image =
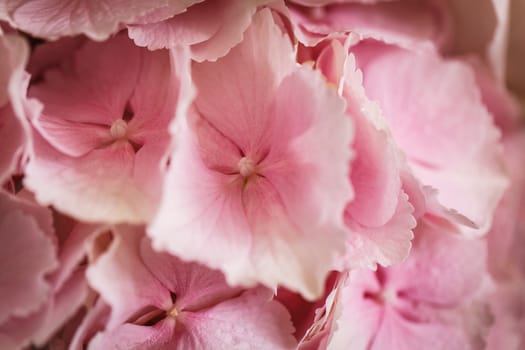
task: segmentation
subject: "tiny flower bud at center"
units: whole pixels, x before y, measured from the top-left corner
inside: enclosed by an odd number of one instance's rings
[[[121,139],[125,137],[127,133],[127,123],[123,119],[119,119],[115,121],[114,121],[112,125],[111,124],[110,132],[113,139],[118,140],[116,139]]]
[[[174,306],[172,309],[167,312],[167,314],[169,317],[176,318],[178,315],[179,314],[177,309]]]
[[[244,157],[239,160],[238,164],[239,172],[243,177],[248,177],[255,173],[256,166],[255,162],[251,159],[247,157]]]

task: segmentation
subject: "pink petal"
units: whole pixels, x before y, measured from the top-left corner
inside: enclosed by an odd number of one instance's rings
[[[35,149],[35,156],[26,168],[25,186],[35,192],[37,200],[41,203],[52,204],[58,209],[68,214],[86,221],[94,221],[107,220],[113,222],[143,222],[151,213],[153,203],[147,200],[148,194],[133,177],[134,159],[135,155],[131,146],[127,143],[119,143],[103,149],[95,150],[80,158],[71,158],[59,153],[37,135],[34,136]]]
[[[363,299],[363,294],[365,290],[373,290],[379,288],[377,282],[372,273],[360,273],[362,274],[351,275],[348,286],[342,288],[339,304],[341,314],[337,318],[329,344],[328,349],[367,349],[378,330],[383,317],[382,313],[381,306],[368,299]]]
[[[143,239],[140,246],[140,251],[142,260],[145,266],[158,281],[167,289],[175,294],[177,310],[181,311],[188,310],[197,310],[214,304],[220,301],[239,294],[240,289],[230,287],[226,282],[224,276],[220,271],[212,270],[202,265],[195,263],[186,263],[172,255],[153,251],[151,247],[151,242],[147,239]]]
[[[293,330],[287,310],[276,301],[268,300],[264,295],[260,295],[257,291],[249,291],[244,293],[239,297],[225,301],[209,309],[194,313],[184,313],[182,321],[185,331],[181,333],[177,339],[176,349],[187,349],[208,347],[212,344],[214,348],[223,349],[243,348],[256,349],[292,349],[296,347],[296,342],[292,335]]]
[[[63,326],[79,309],[84,303],[88,295],[88,286],[86,282],[83,268],[74,272],[64,284],[61,289],[57,290],[52,300],[38,313],[42,315],[32,315],[28,317],[42,318],[38,328],[28,334],[31,338],[34,344],[39,346],[43,346],[59,328]]]
[[[252,0],[215,0],[202,2],[189,7],[185,12],[160,22],[129,26],[128,31],[130,36],[138,46],[144,46],[152,50],[174,47],[178,45],[186,45],[190,46],[192,58],[198,61],[214,60],[225,55],[228,51],[242,40],[243,32],[248,28],[258,3]]]
[[[444,349],[459,350],[471,348],[468,338],[462,332],[460,328],[452,324],[428,323],[417,323],[403,318],[396,310],[386,307],[380,327],[369,349],[377,350],[381,350],[386,348],[395,350],[414,349]]]
[[[151,273],[143,264],[140,257],[140,241],[143,236],[141,228],[121,227],[115,229],[113,241],[110,246],[108,251],[98,258],[96,262],[90,266],[87,272],[87,277],[90,284],[113,309],[107,327],[111,330],[125,322],[138,311],[149,306],[156,307],[160,309],[168,309],[171,305],[171,300],[169,292]]]
[[[468,298],[478,289],[484,276],[485,271],[486,245],[481,239],[467,239],[460,235],[451,228],[439,223],[434,223],[422,219],[415,230],[415,239],[413,243],[413,249],[409,258],[402,265],[390,267],[388,271],[390,283],[403,295],[414,300],[430,303],[437,306],[455,305]]]
[[[47,209],[28,204],[21,203],[5,194],[0,194],[0,232],[2,243],[0,280],[2,298],[0,298],[0,324],[11,316],[23,317],[37,310],[48,298],[50,291],[50,286],[44,278],[46,274],[56,268],[57,264],[53,242],[40,227],[43,223],[39,218],[32,215],[32,211],[36,211],[47,217],[46,221],[50,224],[50,214]],[[23,206],[30,206],[32,210],[27,212]]]
[[[267,135],[273,122],[274,114],[272,110],[277,87],[285,76],[292,72],[296,66],[292,45],[288,38],[277,27],[266,10],[254,17],[253,23],[246,32],[242,43],[234,48],[230,53],[216,62],[208,62],[193,65],[192,70],[193,77],[198,93],[195,102],[196,109],[211,125],[241,149],[246,154],[253,154],[265,151],[254,147],[262,148],[272,141]],[[275,52],[279,52],[279,60],[274,56]],[[222,90],[216,87],[223,86]]]
[[[81,0],[69,0],[65,1],[53,0],[9,0],[1,10],[6,13],[11,24],[15,27],[30,33],[35,36],[50,39],[56,39],[61,36],[70,36],[83,33],[95,40],[103,41],[118,30],[118,25],[132,20],[137,17],[157,8],[164,6],[169,2],[165,0],[140,0],[126,1],[118,0],[106,1],[98,0],[86,2]]]
[[[70,344],[69,349],[74,350],[85,350],[86,346],[89,341],[97,332],[101,331],[105,328],[110,312],[110,308],[100,297],[95,304],[87,309],[87,311],[80,324],[75,331]]]
[[[375,269],[378,263],[383,266],[387,266],[401,262],[408,256],[412,245],[411,241],[414,236],[412,231],[416,226],[416,221],[412,215],[413,209],[408,200],[408,197],[402,190],[398,196],[398,205],[395,212],[390,220],[383,225],[379,226],[369,226],[360,224],[360,222],[347,216],[347,225],[352,233],[346,241],[347,251],[343,263],[344,266],[353,267],[365,267]]]
[[[365,44],[354,50],[363,71],[365,90],[370,97],[379,101],[385,116],[390,123],[394,137],[407,156],[410,166],[414,173],[425,185],[429,185],[437,189],[439,202],[448,208],[454,209],[467,217],[480,227],[478,234],[485,233],[490,225],[492,213],[505,187],[506,181],[499,162],[501,148],[498,143],[499,133],[481,100],[472,72],[463,62],[443,60],[431,52],[413,52],[393,47],[371,44]],[[433,86],[433,89],[421,89],[420,86]],[[465,123],[471,127],[465,128]]]
[[[173,335],[175,328],[175,320],[171,318],[167,318],[150,327],[140,326],[128,323],[120,326],[116,329],[112,331],[105,331],[96,335],[89,344],[87,350],[114,350],[125,349],[134,350],[165,349],[175,349]]]

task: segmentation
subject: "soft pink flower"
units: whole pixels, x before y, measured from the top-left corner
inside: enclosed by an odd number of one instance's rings
[[[376,272],[360,270],[351,272],[348,284],[342,287],[339,303],[340,315],[334,327],[328,348],[333,349],[448,349],[468,349],[471,341],[464,319],[464,305],[468,303],[480,286],[484,273],[485,246],[482,240],[468,240],[457,233],[447,224],[432,222],[422,219],[418,224],[414,246],[409,258],[400,265],[386,268],[379,268]]]
[[[189,100],[184,82],[187,78],[188,58],[182,51],[159,51],[154,53],[138,48],[122,34],[104,43],[87,42],[58,67],[54,67],[45,72],[42,81],[31,86],[30,95],[43,103],[43,111],[30,119],[34,127],[34,145],[32,158],[27,167],[24,185],[35,192],[38,202],[46,204],[52,204],[58,209],[81,220],[115,222],[143,222],[150,219],[158,204],[166,163],[165,155],[172,140],[167,130],[169,124],[178,113],[182,113]]]
[[[344,113],[345,103],[323,80],[320,74],[295,63],[292,45],[273,21],[269,10],[263,10],[254,17],[251,27],[246,31],[243,42],[215,63],[194,64],[192,73],[198,95],[187,119],[178,118],[174,136],[177,143],[173,154],[160,211],[149,231],[155,247],[168,250],[184,259],[196,260],[223,271],[229,283],[251,285],[259,282],[271,287],[281,284],[311,299],[321,295],[324,279],[343,249],[345,234],[343,211],[352,194],[348,176],[352,132],[350,120]]]
[[[283,306],[272,300],[272,292],[263,288],[247,290],[228,286],[222,273],[195,263],[185,263],[170,254],[154,252],[149,241],[141,228],[117,227],[114,231],[114,238],[108,250],[88,269],[88,277],[92,286],[101,293],[101,298],[111,306],[111,313],[105,331],[97,333],[89,343],[89,349],[186,349],[207,348],[228,349],[239,348],[262,349],[291,349],[295,346],[288,314]]]

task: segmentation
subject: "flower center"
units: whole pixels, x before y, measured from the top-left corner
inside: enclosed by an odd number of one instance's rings
[[[256,163],[251,159],[247,157],[244,157],[239,160],[238,164],[239,172],[242,176],[246,178],[251,176],[252,175],[256,172]]]
[[[119,120],[114,121],[110,129],[110,133],[113,139],[117,140],[125,138],[127,135],[127,122],[122,119],[117,119]]]
[[[166,312],[168,313],[166,313],[168,317],[176,318],[179,314],[178,310],[174,307],[170,310]]]

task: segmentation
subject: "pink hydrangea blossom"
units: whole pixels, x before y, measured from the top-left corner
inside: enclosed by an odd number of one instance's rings
[[[251,27],[246,31],[243,42],[215,63],[193,64],[192,74],[198,95],[187,119],[178,119],[174,133],[177,144],[173,154],[160,211],[149,230],[155,247],[167,250],[185,259],[196,260],[223,270],[229,283],[252,285],[259,282],[271,287],[281,284],[300,292],[308,298],[314,298],[321,293],[325,276],[332,266],[345,238],[343,210],[352,193],[347,179],[350,156],[351,124],[344,114],[344,101],[313,71],[295,64],[291,43],[274,23],[269,10],[264,10],[254,17]]]
[[[484,276],[485,246],[482,240],[468,240],[441,223],[429,222],[425,219],[419,222],[415,234],[414,246],[410,257],[400,265],[387,268],[380,268],[375,272],[362,270],[351,272],[348,284],[342,287],[340,299],[340,316],[337,320],[328,348],[333,349],[351,348],[356,349],[418,349],[432,346],[436,348],[459,349],[469,348],[470,340],[467,325],[463,323],[462,305],[468,302],[480,286]]]
[[[247,290],[229,286],[220,272],[195,263],[185,263],[170,254],[155,252],[141,229],[119,227],[114,230],[113,241],[106,253],[100,256],[89,269],[88,276],[91,284],[111,308],[111,313],[105,330],[96,334],[88,345],[88,349],[156,349],[160,348],[187,349],[210,347],[224,349],[228,348],[273,349],[293,349],[296,343],[291,335],[293,331],[286,309],[276,301],[271,300],[271,292],[263,288]],[[112,276],[120,276],[117,282]]]
[[[183,81],[189,58],[181,51],[152,53],[136,47],[122,34],[108,41],[103,43],[87,42],[57,68],[53,67],[45,72],[42,81],[31,87],[29,95],[42,103],[42,112],[32,116],[31,121],[34,128],[34,145],[32,157],[26,169],[25,186],[34,191],[39,202],[49,204],[79,219],[91,221],[126,222],[144,222],[151,218],[158,204],[166,163],[165,155],[171,143],[167,128],[174,117],[184,109],[188,96]]]

